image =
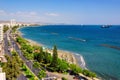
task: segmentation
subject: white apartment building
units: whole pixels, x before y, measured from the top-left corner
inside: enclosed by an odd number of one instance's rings
[[[6,80],[6,77],[5,72],[2,72],[2,68],[0,68],[0,80]]]
[[[10,24],[11,27],[16,26],[16,22],[15,19],[11,19]]]
[[[4,52],[3,39],[3,26],[4,25],[0,24],[0,61],[2,62],[6,62],[6,60],[4,56]],[[0,78],[0,80],[1,80],[1,79]]]
[[[3,39],[3,26],[4,25],[0,24],[0,43],[2,43]]]

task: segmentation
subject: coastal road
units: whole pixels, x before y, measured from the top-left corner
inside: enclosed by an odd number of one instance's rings
[[[16,51],[20,57],[29,68],[37,77],[39,71],[41,71],[39,69],[35,69],[33,66],[33,62],[29,60],[28,60],[24,57],[22,52],[18,46],[17,44],[12,37],[12,35],[9,35],[12,46]]]
[[[4,36],[4,50],[5,54],[10,55],[8,56],[12,56],[9,50],[8,51],[9,47],[9,43],[7,37],[7,33],[5,33]]]
[[[37,76],[40,70],[41,69],[37,69],[33,67],[33,61],[27,60],[23,55],[23,54],[15,40],[13,38],[11,34],[9,32],[8,34],[10,35],[8,35],[12,46],[16,51],[20,57],[29,68],[33,73]],[[58,76],[54,75],[49,74],[51,73],[48,74],[47,72],[47,77],[46,75],[47,80],[51,80],[52,76],[53,78]],[[6,39],[7,41],[7,38]],[[22,80],[22,79],[21,78],[21,80]]]
[[[27,78],[22,74],[16,79],[19,80],[27,80]]]
[[[10,40],[13,47],[17,52],[18,54],[21,58],[26,64],[33,73],[37,76],[40,70],[41,69],[37,69],[33,67],[33,62],[29,60],[28,60],[24,57],[22,52],[18,46],[16,42],[12,37],[10,34],[9,38],[10,36]],[[57,77],[59,77],[50,73],[45,74],[48,76],[46,76],[47,80],[55,79],[53,78]]]
[[[7,49],[9,49],[9,42],[7,36],[8,38],[8,33],[7,31],[4,35],[4,50],[5,54],[10,55],[8,56],[12,57],[11,52]],[[27,79],[22,73],[18,78],[17,80],[27,80]]]

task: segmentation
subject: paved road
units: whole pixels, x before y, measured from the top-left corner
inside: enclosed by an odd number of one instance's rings
[[[10,55],[8,56],[12,56],[10,52],[8,50],[9,44],[8,46],[7,34],[5,32],[4,37],[4,50],[5,54]]]
[[[16,50],[18,54],[21,58],[31,70],[36,76],[37,76],[37,75],[40,70],[33,68],[33,62],[29,60],[28,60],[24,57],[22,52],[19,48],[17,44],[11,36],[10,35],[10,40],[14,49]]]
[[[33,62],[29,60],[26,59],[23,55],[22,51],[21,51],[16,43],[12,37],[10,35],[10,40],[14,48],[22,59],[31,70],[36,76],[37,76],[40,70],[41,69],[37,69],[33,67]],[[47,74],[46,78],[48,78],[44,80],[54,80],[56,76],[57,77],[59,77],[50,73],[47,73]]]
[[[12,44],[14,48],[18,53],[19,55],[26,64],[36,76],[37,76],[40,70],[41,69],[37,69],[32,66],[33,64],[33,62],[29,60],[26,59],[23,55],[23,54],[14,40],[10,35],[10,39]],[[57,77],[56,75],[50,74],[52,73],[47,73],[47,77],[46,75],[47,80],[54,80],[54,79],[55,75]],[[45,80],[46,80],[46,79],[45,78]]]
[[[4,36],[4,50],[5,54],[9,55],[11,58],[12,56],[11,54],[10,51],[8,51],[9,46],[7,37],[8,37],[7,33],[5,33]],[[27,79],[22,73],[18,78],[17,80],[27,80]]]
[[[26,64],[33,73],[37,76],[40,70],[41,69],[37,69],[33,67],[33,62],[29,60],[28,60],[24,57],[22,52],[15,41],[14,40],[11,36],[11,34],[9,34],[9,36],[11,43],[12,47],[16,50],[18,54],[21,58]],[[45,77],[48,78],[47,80],[52,80],[51,77],[53,77],[53,79],[55,75],[50,76],[52,75],[50,74],[46,74],[49,75]],[[7,39],[6,38],[6,40],[7,40]],[[51,78],[49,78],[49,77],[50,77]],[[22,79],[21,78],[21,80],[22,80]]]
[[[27,80],[27,78],[22,74],[16,79],[19,80]]]

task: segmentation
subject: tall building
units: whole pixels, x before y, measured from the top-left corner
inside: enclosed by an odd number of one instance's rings
[[[4,25],[0,24],[0,43],[2,43],[3,39],[3,26]]]
[[[0,24],[0,61],[2,62],[6,62],[6,60],[4,56],[4,44],[3,41],[4,43],[3,38],[3,26],[4,25]],[[0,80],[1,80],[1,79],[0,78]]]
[[[0,80],[6,80],[6,77],[5,72],[2,72],[2,68],[0,68]]]
[[[15,19],[11,19],[10,24],[11,28],[12,27],[16,25],[16,23]]]

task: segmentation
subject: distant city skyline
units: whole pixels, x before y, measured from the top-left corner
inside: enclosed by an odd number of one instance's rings
[[[119,6],[120,0],[0,0],[0,20],[7,20],[15,19],[16,21],[27,22],[35,22],[52,23],[57,23],[74,24],[120,24],[120,4]]]

